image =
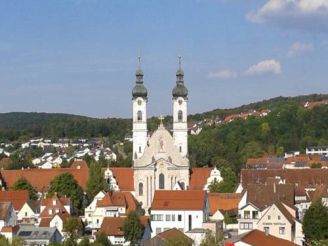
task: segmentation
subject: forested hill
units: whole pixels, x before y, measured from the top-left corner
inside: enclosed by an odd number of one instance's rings
[[[131,119],[121,119],[117,118],[99,119],[81,116],[66,114],[38,113],[24,113],[16,112],[14,113],[4,113],[0,114],[0,141],[26,140],[30,138],[39,136],[56,139],[64,137],[72,138],[77,137],[109,137],[112,143],[118,140],[123,140],[125,136],[131,134]],[[305,101],[319,101],[324,99],[328,99],[328,95],[322,95],[314,94],[314,95],[291,97],[279,97],[247,105],[232,109],[219,109],[189,116],[189,122],[195,122],[207,118],[217,118],[221,119],[232,114],[243,112],[253,109],[270,109],[274,112],[291,105],[296,105],[302,109]],[[154,117],[149,120],[149,127],[152,132],[158,125],[158,119]],[[212,162],[205,158],[199,162],[200,157],[192,156],[194,162],[208,164]],[[172,120],[171,116],[167,116],[164,121],[165,125],[170,126]],[[234,129],[235,123],[233,124],[225,125],[223,129]],[[201,139],[203,135],[210,133],[205,129],[204,133],[194,138]],[[245,125],[245,130],[247,130],[248,125]],[[194,141],[192,137],[191,143]],[[245,123],[252,120],[247,120]],[[295,108],[289,110],[296,110]]]

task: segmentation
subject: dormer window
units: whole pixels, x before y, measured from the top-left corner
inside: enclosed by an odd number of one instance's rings
[[[54,199],[52,203],[54,207],[55,205],[56,207],[56,200]]]

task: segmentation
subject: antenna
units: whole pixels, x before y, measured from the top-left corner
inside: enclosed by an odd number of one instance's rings
[[[138,62],[138,67],[140,70],[141,66],[141,53],[139,48],[138,51],[138,58],[137,56]]]
[[[178,56],[179,62],[179,69],[181,69],[181,61],[182,57],[180,56]]]

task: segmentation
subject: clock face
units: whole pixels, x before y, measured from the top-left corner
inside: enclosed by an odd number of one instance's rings
[[[142,104],[142,100],[140,99],[137,101],[138,105],[141,105]]]
[[[181,105],[183,101],[181,99],[178,101],[179,105]]]

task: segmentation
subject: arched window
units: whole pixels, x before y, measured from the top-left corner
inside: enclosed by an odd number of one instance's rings
[[[180,123],[183,119],[183,114],[182,110],[179,110],[178,113],[178,120]]]
[[[179,151],[181,154],[182,150],[182,146],[179,146]]]
[[[184,182],[180,182],[180,187],[181,185],[182,190],[185,190],[185,183]]]
[[[142,111],[139,110],[137,113],[137,119],[138,121],[142,121]]]
[[[143,196],[143,184],[141,181],[139,184],[139,196]]]
[[[164,182],[164,174],[162,173],[160,174],[159,175],[159,189],[164,189],[164,185],[165,187]]]

